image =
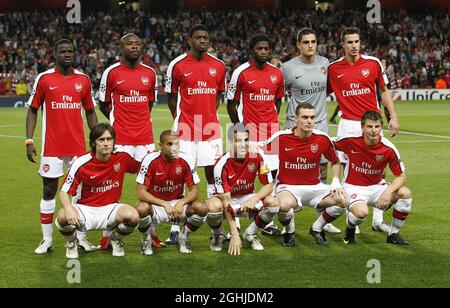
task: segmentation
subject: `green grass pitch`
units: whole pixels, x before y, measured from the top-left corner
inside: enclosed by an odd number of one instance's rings
[[[81,284],[69,284],[66,279],[68,271],[63,238],[54,228],[54,251],[46,255],[35,255],[33,251],[41,239],[39,216],[39,202],[42,192],[41,180],[37,173],[38,166],[31,163],[26,159],[24,143],[26,109],[14,109],[0,108],[0,221],[0,287],[211,287],[443,287],[450,287],[450,234],[449,230],[450,204],[450,101],[434,101],[414,102],[410,101],[396,103],[400,118],[401,131],[407,132],[390,139],[397,145],[407,168],[408,184],[413,193],[413,205],[412,212],[402,232],[403,237],[412,243],[407,248],[385,244],[386,236],[370,230],[371,215],[361,227],[362,234],[357,237],[357,245],[349,247],[343,244],[341,235],[328,235],[328,247],[319,247],[307,233],[315,215],[314,210],[305,207],[301,213],[296,215],[296,231],[297,245],[291,249],[281,246],[282,239],[262,236],[265,251],[257,252],[246,246],[240,257],[230,257],[225,250],[217,254],[209,249],[209,228],[205,225],[191,237],[193,252],[190,256],[180,254],[177,247],[156,250],[152,257],[142,257],[139,251],[140,235],[137,231],[125,240],[126,257],[113,259],[110,252],[85,253],[80,250]],[[152,115],[156,137],[164,129],[170,128],[172,122],[166,105],[159,105],[154,108]],[[366,266],[370,259],[379,259],[381,266],[381,284],[369,284],[366,278],[370,268]],[[135,204],[135,175],[127,175],[121,202]],[[161,239],[166,239],[169,226],[163,225],[157,229]],[[225,105],[221,105],[219,112],[222,124],[228,121]],[[200,170],[202,182],[200,188],[202,201],[205,197],[204,173]],[[88,233],[92,241],[96,243],[102,234],[96,231]],[[41,131],[39,122],[35,136],[39,153]],[[335,225],[344,230],[344,219],[340,218]],[[283,104],[280,119],[283,126],[285,106]],[[330,126],[330,135],[335,135],[336,126]],[[391,212],[385,214],[385,220],[391,222]],[[333,110],[335,104],[329,103],[329,111]],[[249,223],[242,219],[243,228]],[[100,121],[104,119],[97,110]]]

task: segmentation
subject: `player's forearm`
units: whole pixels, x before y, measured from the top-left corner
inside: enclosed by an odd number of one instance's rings
[[[195,185],[194,187],[190,188],[190,190],[186,196],[180,200],[181,202],[182,200],[183,204],[189,204],[193,202],[199,198],[199,195],[197,186]]]
[[[176,115],[176,110],[177,94],[169,93],[168,96],[168,106],[171,113],[173,117],[174,119]]]
[[[103,115],[109,120],[110,112],[109,108],[109,104],[106,102],[99,102],[99,108]]]
[[[227,111],[231,121],[234,123],[238,123],[239,121],[239,119],[236,107],[237,107],[237,103],[235,101],[229,100],[228,99],[227,107]]]
[[[276,110],[277,110],[277,114],[279,114],[281,109],[281,99],[277,99],[275,102]]]
[[[216,100],[216,109],[217,111],[219,107],[221,102],[222,102],[223,94],[223,92],[222,91],[218,91],[217,93]]]
[[[338,178],[339,180],[340,176],[341,169],[341,165],[339,162],[335,164],[333,164],[331,169],[333,177]]]
[[[154,204],[155,205],[164,207],[166,205],[167,201],[158,198],[154,196],[147,191],[147,187],[141,184],[138,184],[137,193],[136,191],[137,198],[139,201],[146,202],[150,204]]]
[[[93,110],[87,110],[86,112],[86,116],[87,122],[89,129],[92,129],[98,122],[98,120],[96,114],[95,109],[91,109]]]
[[[62,205],[64,209],[66,209],[71,206],[72,206],[71,203],[69,195],[65,192],[64,191],[60,191],[60,198],[59,198]]]
[[[225,210],[225,216],[227,220],[230,230],[230,232],[232,236],[234,235],[239,236],[239,232],[238,232],[236,223],[234,215],[230,212],[230,210],[226,205]]]
[[[31,139],[33,137],[37,121],[37,111],[35,108],[31,107],[28,110],[26,120],[26,137],[27,139]]]
[[[386,87],[382,89],[381,98],[382,96],[382,103],[384,107],[388,110],[391,116],[391,120],[393,118],[397,118],[397,112],[396,112],[390,91]]]
[[[406,182],[406,176],[403,172],[401,175],[395,178],[394,179],[390,185],[389,184],[388,190],[392,192],[398,191],[401,187],[405,186]]]
[[[262,200],[268,196],[273,192],[273,184],[271,183],[264,185],[255,195],[254,197],[257,198],[256,202],[260,200]]]

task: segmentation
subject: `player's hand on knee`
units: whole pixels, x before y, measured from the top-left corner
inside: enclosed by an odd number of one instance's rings
[[[384,210],[388,208],[391,203],[392,195],[393,195],[391,192],[387,191],[385,191],[379,198],[378,202],[377,207],[378,208],[382,210]]]
[[[71,225],[76,225],[74,226],[80,227],[79,219],[78,215],[76,211],[73,207],[70,207],[65,209],[65,213],[67,222]]]
[[[340,188],[335,190],[334,193],[337,203],[338,206],[342,208],[346,208],[349,206],[350,200],[347,194],[344,189]]]

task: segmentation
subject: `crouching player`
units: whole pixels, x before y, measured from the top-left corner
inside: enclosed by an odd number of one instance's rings
[[[402,245],[410,244],[399,236],[399,232],[411,210],[412,198],[411,192],[405,185],[406,181],[405,168],[397,149],[390,141],[381,136],[383,122],[380,114],[374,111],[368,111],[363,116],[361,121],[362,133],[361,137],[339,139],[335,144],[336,148],[348,155],[349,161],[345,170],[344,188],[350,198],[349,211],[347,221],[347,227],[344,239],[345,244],[355,243],[355,227],[363,222],[368,214],[368,205],[372,206],[385,211],[394,205],[392,225],[387,237],[387,243]],[[382,178],[384,170],[388,164],[395,177],[391,184],[386,183]]]
[[[92,128],[89,138],[92,151],[76,159],[72,165],[66,177],[60,192],[60,200],[63,207],[58,213],[55,223],[58,229],[63,235],[67,241],[66,257],[71,259],[78,258],[78,241],[76,236],[77,230],[83,231],[96,230],[106,230],[111,231],[111,242],[113,250],[112,255],[120,257],[125,255],[124,246],[122,239],[134,231],[139,222],[139,216],[136,210],[131,206],[117,203],[121,196],[125,172],[134,173],[139,171],[140,163],[124,152],[113,152],[115,141],[115,131],[111,125],[104,123],[99,123]],[[68,195],[74,196],[72,203]]]
[[[140,216],[139,229],[143,236],[141,251],[142,255],[153,255],[152,250],[150,228],[152,224],[169,223],[174,222],[185,226],[178,238],[181,253],[191,253],[189,234],[197,230],[203,223],[207,214],[207,207],[197,199],[199,195],[197,185],[200,181],[197,172],[187,159],[179,155],[180,144],[177,133],[169,130],[161,132],[160,139],[160,151],[149,154],[144,158],[137,179],[137,197],[139,202],[136,208]],[[185,184],[189,190],[188,194],[183,197]]]
[[[295,246],[295,236],[294,209],[297,205],[301,207],[304,203],[322,213],[310,228],[310,233],[315,239],[317,244],[326,244],[325,235],[323,229],[326,224],[331,222],[342,214],[348,204],[347,197],[339,182],[340,164],[332,142],[329,136],[325,133],[314,129],[316,112],[314,107],[307,103],[302,103],[296,107],[296,127],[275,133],[269,140],[267,144],[272,144],[272,148],[278,148],[280,161],[277,186],[275,190],[280,207],[278,218],[280,222],[286,229],[284,236],[283,245],[290,247]],[[320,174],[319,167],[322,154],[332,165],[332,171],[333,177],[332,184],[328,185],[320,182]]]
[[[228,139],[230,143],[230,151],[222,156],[214,167],[215,185],[217,195],[210,198],[207,202],[209,211],[207,221],[213,231],[213,235],[210,247],[212,251],[221,251],[224,236],[222,227],[223,211],[230,226],[231,237],[228,251],[229,255],[239,255],[242,244],[235,220],[236,216],[254,219],[244,233],[244,238],[254,250],[261,250],[265,249],[256,233],[258,229],[262,229],[275,218],[279,209],[277,199],[271,196],[273,189],[273,179],[271,173],[267,168],[262,155],[258,153],[249,153],[249,129],[243,124],[239,123],[230,127],[228,131]],[[263,187],[255,194],[255,180],[257,175]]]

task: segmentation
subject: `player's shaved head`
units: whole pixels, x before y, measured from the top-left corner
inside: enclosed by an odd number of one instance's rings
[[[383,123],[383,119],[380,113],[376,112],[377,111],[370,110],[363,114],[361,121],[361,125],[364,126],[367,121],[373,121],[375,122],[380,121],[382,125]]]
[[[174,137],[178,138],[178,134],[175,132],[171,130],[164,130],[160,135],[160,144],[162,144],[170,137]]]
[[[73,49],[73,43],[69,39],[63,38],[55,42],[54,47],[54,51],[56,52],[59,46],[63,44],[66,44],[72,46]]]
[[[267,35],[263,34],[257,34],[259,35],[254,35],[250,40],[249,45],[249,49],[251,50],[260,42],[266,42],[270,45],[268,46],[271,47],[271,41],[269,37]]]
[[[345,37],[348,35],[356,34],[360,36],[360,32],[359,28],[355,27],[348,27],[343,30],[341,34],[341,42],[345,42]]]
[[[301,109],[304,109],[315,110],[315,107],[312,105],[308,103],[301,103],[303,104],[299,104],[296,108],[296,115],[299,116]]]
[[[190,37],[192,38],[195,32],[200,31],[204,31],[208,33],[209,33],[209,30],[207,26],[203,24],[196,24],[190,29],[189,36]]]
[[[128,39],[132,37],[135,38],[140,41],[140,39],[136,34],[132,33],[128,33],[126,34],[120,38],[121,47],[122,46],[123,46],[125,41]]]

